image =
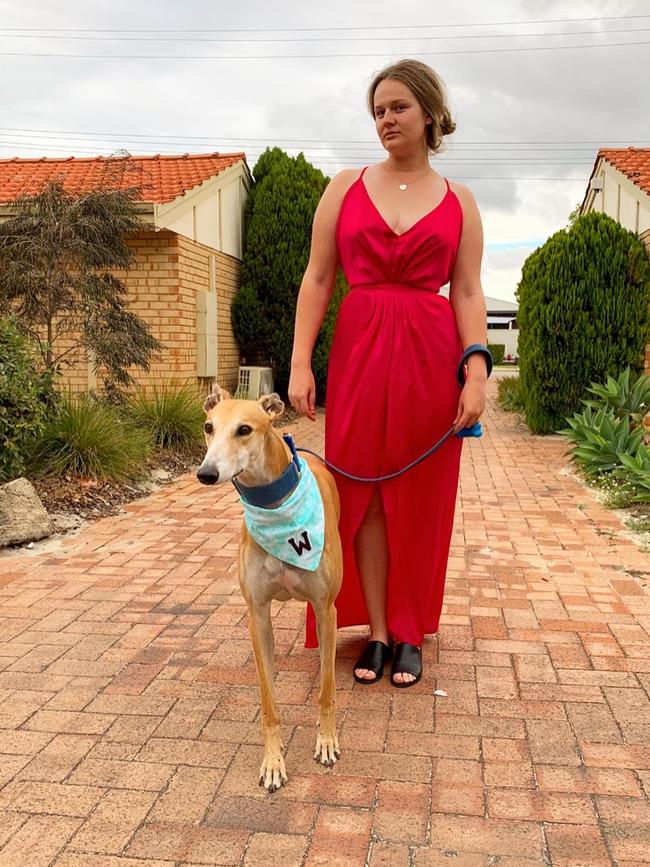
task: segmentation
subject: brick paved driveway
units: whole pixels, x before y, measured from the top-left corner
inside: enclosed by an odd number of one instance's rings
[[[498,409],[492,380],[484,436],[465,445],[441,632],[426,643],[424,680],[411,690],[393,690],[385,679],[373,689],[355,685],[349,670],[362,642],[361,631],[339,633],[338,692],[341,761],[330,771],[313,762],[318,670],[317,653],[302,648],[302,609],[297,603],[276,604],[277,687],[284,725],[290,786],[271,796],[256,786],[261,757],[256,678],[235,571],[239,508],[232,488],[203,489],[191,475],[64,540],[56,550],[0,556],[0,867],[156,867],[192,864],[369,865],[471,867],[475,865],[636,865],[650,862],[650,668],[648,580],[650,558],[620,533],[620,522],[562,469],[566,464],[562,439],[533,437]],[[302,420],[296,427],[300,443],[321,447],[322,415],[315,426]],[[434,698],[434,687],[449,694]]]

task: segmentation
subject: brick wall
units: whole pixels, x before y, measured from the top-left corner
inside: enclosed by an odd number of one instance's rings
[[[140,233],[128,241],[135,254],[134,263],[128,271],[114,271],[115,275],[128,286],[128,303],[131,310],[147,322],[152,333],[163,345],[160,356],[152,362],[149,373],[134,367],[129,371],[137,383],[143,385],[162,382],[195,383],[205,390],[209,384],[197,378],[196,340],[196,291],[210,289],[210,257],[215,256],[217,304],[218,360],[218,382],[231,390],[236,387],[239,358],[239,350],[233,335],[230,319],[230,304],[239,284],[240,264],[237,259],[170,231]],[[78,391],[101,385],[105,371],[100,367],[95,378],[89,372],[89,366],[84,354],[79,354],[73,366],[65,369],[62,386]]]
[[[233,393],[237,385],[239,361],[239,348],[233,336],[230,313],[231,303],[239,287],[240,273],[240,262],[236,258],[189,239],[184,236],[177,235],[178,249],[178,267],[181,304],[184,309],[189,305],[195,317],[196,291],[209,289],[210,283],[210,257],[214,255],[215,287],[217,299],[217,382]],[[193,346],[196,345],[196,326],[194,321],[193,330]]]

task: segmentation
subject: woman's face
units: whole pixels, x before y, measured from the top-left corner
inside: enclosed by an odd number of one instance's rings
[[[376,88],[374,96],[374,114],[377,133],[384,148],[390,152],[409,150],[418,145],[422,144],[425,139],[426,124],[431,122],[429,116],[425,114],[412,92],[403,82],[385,78]]]

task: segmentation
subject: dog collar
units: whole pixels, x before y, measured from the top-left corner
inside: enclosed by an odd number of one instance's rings
[[[243,500],[251,505],[263,508],[271,508],[294,491],[300,480],[300,463],[293,439],[290,434],[284,434],[283,439],[289,447],[292,454],[292,460],[280,476],[272,482],[258,486],[247,486],[239,482],[233,477],[232,482]]]

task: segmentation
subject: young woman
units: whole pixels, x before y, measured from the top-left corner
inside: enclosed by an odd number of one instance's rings
[[[483,230],[475,200],[465,185],[450,183],[429,165],[429,157],[440,149],[443,136],[454,131],[441,80],[429,66],[416,60],[403,60],[380,71],[370,85],[367,103],[387,159],[363,169],[341,170],[326,188],[315,213],[310,258],[298,296],[289,396],[292,406],[314,421],[315,389],[310,358],[340,263],[351,290],[341,305],[329,358],[325,439],[325,457],[335,465],[358,476],[375,477],[395,472],[423,453],[453,425],[455,432],[476,422],[484,411],[486,384],[491,368],[487,347],[486,308],[480,280]],[[423,635],[437,632],[442,603],[458,481],[462,439],[452,434],[435,453],[400,477],[379,483],[352,482],[334,472],[342,506],[340,526],[344,555],[344,580],[337,602],[338,626],[370,624],[370,640],[354,668],[355,680],[369,685],[382,677],[384,664],[392,658],[391,681],[397,687],[411,686],[421,678]],[[307,647],[317,645],[313,612],[307,611]],[[476,345],[463,364],[464,387],[456,377],[465,349]],[[438,292],[449,281],[449,301]]]

